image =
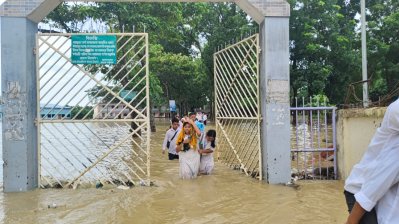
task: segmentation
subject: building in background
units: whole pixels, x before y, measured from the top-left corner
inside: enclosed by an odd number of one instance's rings
[[[60,119],[64,118],[69,119],[71,118],[71,113],[72,107],[68,106],[54,105],[49,104],[47,105],[41,105],[40,114],[43,120],[44,119]]]
[[[118,119],[131,118],[131,112],[132,110],[124,104],[122,103],[116,104],[118,103],[98,103],[94,108],[93,118],[96,119]]]

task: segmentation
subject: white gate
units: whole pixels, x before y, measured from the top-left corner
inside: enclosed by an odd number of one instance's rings
[[[291,107],[291,173],[301,179],[318,179],[322,180],[327,179],[337,179],[337,163],[336,124],[336,108],[327,105],[327,102],[321,103],[317,100],[315,103],[310,97],[310,101],[306,104],[304,98],[302,98],[302,105],[298,104],[298,100],[296,97],[295,102],[295,107]]]
[[[107,184],[132,186],[150,184],[150,130],[149,118],[150,112],[149,101],[148,50],[148,35],[144,33],[124,33],[120,34],[102,34],[108,36],[114,36],[116,40],[116,51],[117,59],[116,64],[71,64],[71,37],[76,35],[96,36],[100,34],[38,34],[36,51],[38,100],[37,114],[37,124],[39,136],[40,187],[75,187],[79,185]]]
[[[214,55],[216,118],[216,123],[218,135],[218,158],[232,168],[242,170],[246,175],[262,179],[260,140],[260,125],[261,119],[259,97],[259,35],[256,34],[213,54]]]

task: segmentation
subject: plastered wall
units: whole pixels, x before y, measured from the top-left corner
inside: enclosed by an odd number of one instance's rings
[[[371,108],[367,109],[344,109],[338,111],[337,134],[337,143],[338,153],[337,157],[339,178],[345,180],[354,165],[359,162],[367,148],[376,130],[380,125],[385,112],[387,108]]]

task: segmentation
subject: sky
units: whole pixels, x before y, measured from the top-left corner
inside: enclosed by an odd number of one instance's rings
[[[67,77],[72,75],[71,72],[76,72],[76,70],[71,69],[64,79],[60,80],[57,82],[51,79],[47,85],[48,86],[54,86],[55,88],[59,88],[61,89],[62,87],[67,81],[70,77]],[[49,61],[41,70],[41,72],[46,71],[52,63],[52,62],[56,63],[55,54]],[[53,27],[51,29],[48,24],[40,23],[39,22],[38,27],[45,29],[50,29],[59,31],[63,32],[61,30],[57,30],[57,29]],[[53,103],[59,101],[60,96],[57,97],[59,98],[55,97],[54,99],[50,100],[51,97],[44,97],[43,100],[45,101],[49,100]],[[59,67],[55,66],[51,68],[49,74],[53,74],[57,71],[58,71]],[[47,76],[42,79],[41,83],[45,83],[50,78],[47,78],[51,75],[45,75]],[[87,24],[82,24],[82,28],[84,28],[88,29],[90,25],[90,20]],[[62,68],[60,72],[60,73],[64,73],[67,69],[68,68],[68,63],[67,65],[63,67],[67,67],[67,68]],[[71,89],[69,83],[65,85],[64,90],[69,89]],[[0,47],[1,45],[1,16],[0,18]],[[44,45],[40,50],[42,52],[46,50],[47,46]],[[84,104],[85,105],[88,101],[88,99],[84,99],[80,104]],[[1,53],[0,54],[0,77],[1,77]],[[0,5],[1,5],[7,0],[0,0]],[[69,47],[70,45],[68,41],[65,45],[65,47]],[[1,94],[1,78],[0,79],[0,96]],[[91,86],[95,84],[92,82],[89,82],[90,87]],[[46,56],[45,58],[44,56],[42,61],[46,60]],[[83,73],[81,73],[76,76],[78,76]],[[88,88],[84,88],[85,91]],[[92,24],[94,22],[92,21],[91,21]],[[50,94],[48,95],[52,95],[54,94]],[[77,101],[74,103],[78,103]],[[71,102],[69,103],[73,103],[75,102]]]
[[[0,52],[0,96],[1,94],[1,50]],[[1,16],[0,18],[0,49],[1,47]],[[2,2],[2,1],[3,0],[0,0],[0,6]]]
[[[45,87],[42,89],[43,97],[40,103],[49,104],[58,104],[62,105],[67,104],[72,105],[79,104],[83,106],[88,103],[88,97],[71,97],[77,92],[83,93],[85,95],[84,91],[95,85],[94,81],[89,81],[89,78],[82,78],[83,74],[75,68],[68,70],[72,65],[64,60],[56,60],[60,57],[58,54],[54,54],[44,65],[41,65],[40,72],[41,74],[46,73],[39,83]],[[54,44],[57,49],[61,43],[65,43],[59,50],[63,52],[68,48],[70,48],[70,41],[65,42],[65,38],[61,38],[56,41],[56,37],[50,37],[48,41]],[[43,64],[54,51],[50,49],[44,54],[40,60]],[[39,52],[44,52],[48,49],[48,45],[44,44],[40,47]],[[68,100],[62,101],[62,97],[67,95]],[[0,55],[0,75],[1,73],[1,53]],[[1,16],[0,18],[0,31],[1,29]],[[1,77],[0,79],[0,92],[1,90]],[[1,45],[1,34],[0,36],[0,47]],[[65,78],[60,78],[63,74]],[[75,78],[72,74],[76,74]],[[76,90],[81,89],[80,92]],[[44,93],[49,92],[48,95]],[[69,55],[70,51],[66,54]],[[44,83],[48,83],[45,86]],[[86,86],[82,86],[84,83]],[[55,75],[57,73],[60,75]]]
[[[87,94],[85,91],[95,86],[97,84],[87,76],[86,76],[70,63],[63,58],[46,44],[41,45],[42,41],[38,41],[41,46],[38,52],[41,56],[39,64],[40,75],[41,99],[41,104],[74,105],[78,104],[84,107],[88,102],[88,97],[81,97]],[[55,36],[51,36],[46,40],[50,43],[57,49],[68,57],[70,57],[70,40],[64,37],[59,38]],[[97,73],[96,78],[100,79],[102,75]],[[48,37],[42,37],[45,39]],[[75,94],[79,95],[74,96]]]
[[[0,49],[1,47],[1,16],[0,18]],[[1,76],[1,50],[0,52],[0,78]],[[0,5],[1,5],[7,0],[0,0]],[[0,79],[0,96],[1,94],[1,77]]]
[[[60,70],[57,70],[62,66],[55,66],[50,68],[51,64],[60,65],[60,62],[56,63],[56,57],[50,59],[48,63],[41,68],[41,72],[44,72],[50,69],[47,75],[41,81],[41,83],[49,82],[43,90],[46,91],[50,88],[46,88],[52,86],[53,86],[53,90],[46,96],[44,96],[41,102],[53,104],[57,102],[61,103],[67,103],[59,100],[65,94],[56,94],[57,90],[63,89],[64,91],[73,89],[71,85],[67,81],[68,79],[78,87],[80,83],[76,83],[81,77],[82,72],[78,74],[76,78],[71,78],[72,72],[76,73],[76,69],[71,69],[67,74],[63,80],[57,80],[56,78],[48,79],[52,76],[54,76],[54,73],[58,71],[61,75],[65,73],[70,64],[64,67]],[[69,103],[73,105],[78,103],[85,106],[89,99],[86,98],[80,101],[81,97],[77,97]],[[87,79],[84,79],[85,83],[86,83],[91,87],[95,85],[92,81],[87,83]],[[45,51],[48,47],[44,44],[39,51],[41,52]],[[47,58],[45,57],[54,51],[49,51],[42,59],[41,61],[45,61]],[[0,18],[0,48],[1,46],[1,16]],[[67,41],[63,48],[67,48],[71,46]],[[0,78],[1,76],[1,52],[0,54]],[[0,96],[1,94],[1,77],[0,79]],[[4,1],[6,0],[0,0],[0,6]],[[50,42],[52,42],[54,38],[50,38]],[[83,91],[89,88],[83,88],[82,92]],[[57,42],[62,42],[62,38]],[[69,94],[74,93],[73,91]],[[39,24],[42,26],[44,24]],[[53,98],[51,97],[57,95]]]

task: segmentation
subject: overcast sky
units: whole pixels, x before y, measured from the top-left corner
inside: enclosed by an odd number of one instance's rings
[[[79,104],[83,106],[89,102],[87,96],[82,99],[81,95],[86,95],[86,90],[96,85],[96,84],[87,77],[82,79],[83,73],[80,72],[75,68],[68,70],[73,65],[69,63],[65,64],[66,60],[57,60],[61,56],[55,53],[40,69],[40,74],[47,73],[40,81],[41,85],[47,83],[42,90],[43,97],[40,103],[58,104],[63,105],[67,104],[72,105]],[[63,47],[58,50],[65,52],[66,49],[70,47],[70,41],[65,41],[64,37],[59,38],[56,42],[57,37],[50,37],[48,41],[54,44],[56,48],[60,48],[60,43],[64,43]],[[46,61],[51,54],[55,51],[51,49],[41,57],[41,61],[42,63]],[[45,52],[49,45],[43,44],[39,51],[40,52]],[[75,96],[70,102],[69,99],[77,92],[81,93],[77,96]],[[1,53],[0,55],[0,75],[1,73]],[[1,16],[0,18],[0,31],[1,29]],[[0,92],[1,90],[1,78],[0,80]],[[0,47],[1,45],[1,34],[0,36]],[[73,79],[73,74],[77,74]],[[64,74],[64,78],[59,78]],[[49,94],[44,94],[49,90]],[[66,100],[62,100],[65,96]],[[67,55],[71,54],[68,51]],[[80,91],[76,90],[80,89]]]
[[[1,94],[1,50],[0,52],[0,96]],[[0,49],[1,47],[1,16],[0,18]],[[0,0],[0,6],[2,2],[3,1],[5,0]]]
[[[0,18],[0,48],[1,46],[1,16]],[[1,52],[0,54],[0,75],[1,73]],[[2,5],[5,1],[6,0],[0,0],[0,5]],[[1,78],[0,80],[0,92],[1,90]]]

